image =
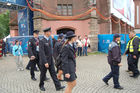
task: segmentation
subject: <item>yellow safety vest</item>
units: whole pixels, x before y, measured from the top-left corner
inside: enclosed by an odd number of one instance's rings
[[[126,48],[128,51],[128,48],[130,53],[134,52],[133,44],[133,40],[137,37],[140,38],[137,36],[136,35],[133,39],[129,40],[128,44],[127,42],[127,47]],[[138,50],[140,53],[140,43],[139,46]]]

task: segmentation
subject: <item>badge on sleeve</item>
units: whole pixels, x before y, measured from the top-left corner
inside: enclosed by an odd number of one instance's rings
[[[31,43],[32,42],[29,42],[29,46]]]

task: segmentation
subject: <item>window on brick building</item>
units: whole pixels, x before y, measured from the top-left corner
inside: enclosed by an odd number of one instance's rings
[[[137,24],[139,24],[139,6],[137,6]]]
[[[58,15],[68,16],[72,16],[73,15],[72,11],[73,12],[72,4],[58,4],[57,7],[57,11]]]
[[[62,6],[63,5],[59,4],[57,6],[57,11],[58,15],[61,15],[62,13]]]

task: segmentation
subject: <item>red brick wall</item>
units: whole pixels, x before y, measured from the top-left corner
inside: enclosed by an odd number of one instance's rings
[[[136,29],[140,29],[140,0],[134,0],[135,6],[135,27]],[[139,6],[139,24],[137,24],[137,6]]]

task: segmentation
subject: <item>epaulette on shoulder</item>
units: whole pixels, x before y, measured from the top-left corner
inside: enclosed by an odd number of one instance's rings
[[[117,43],[113,42],[112,41],[109,45],[109,50],[110,50],[116,46],[118,46]]]

